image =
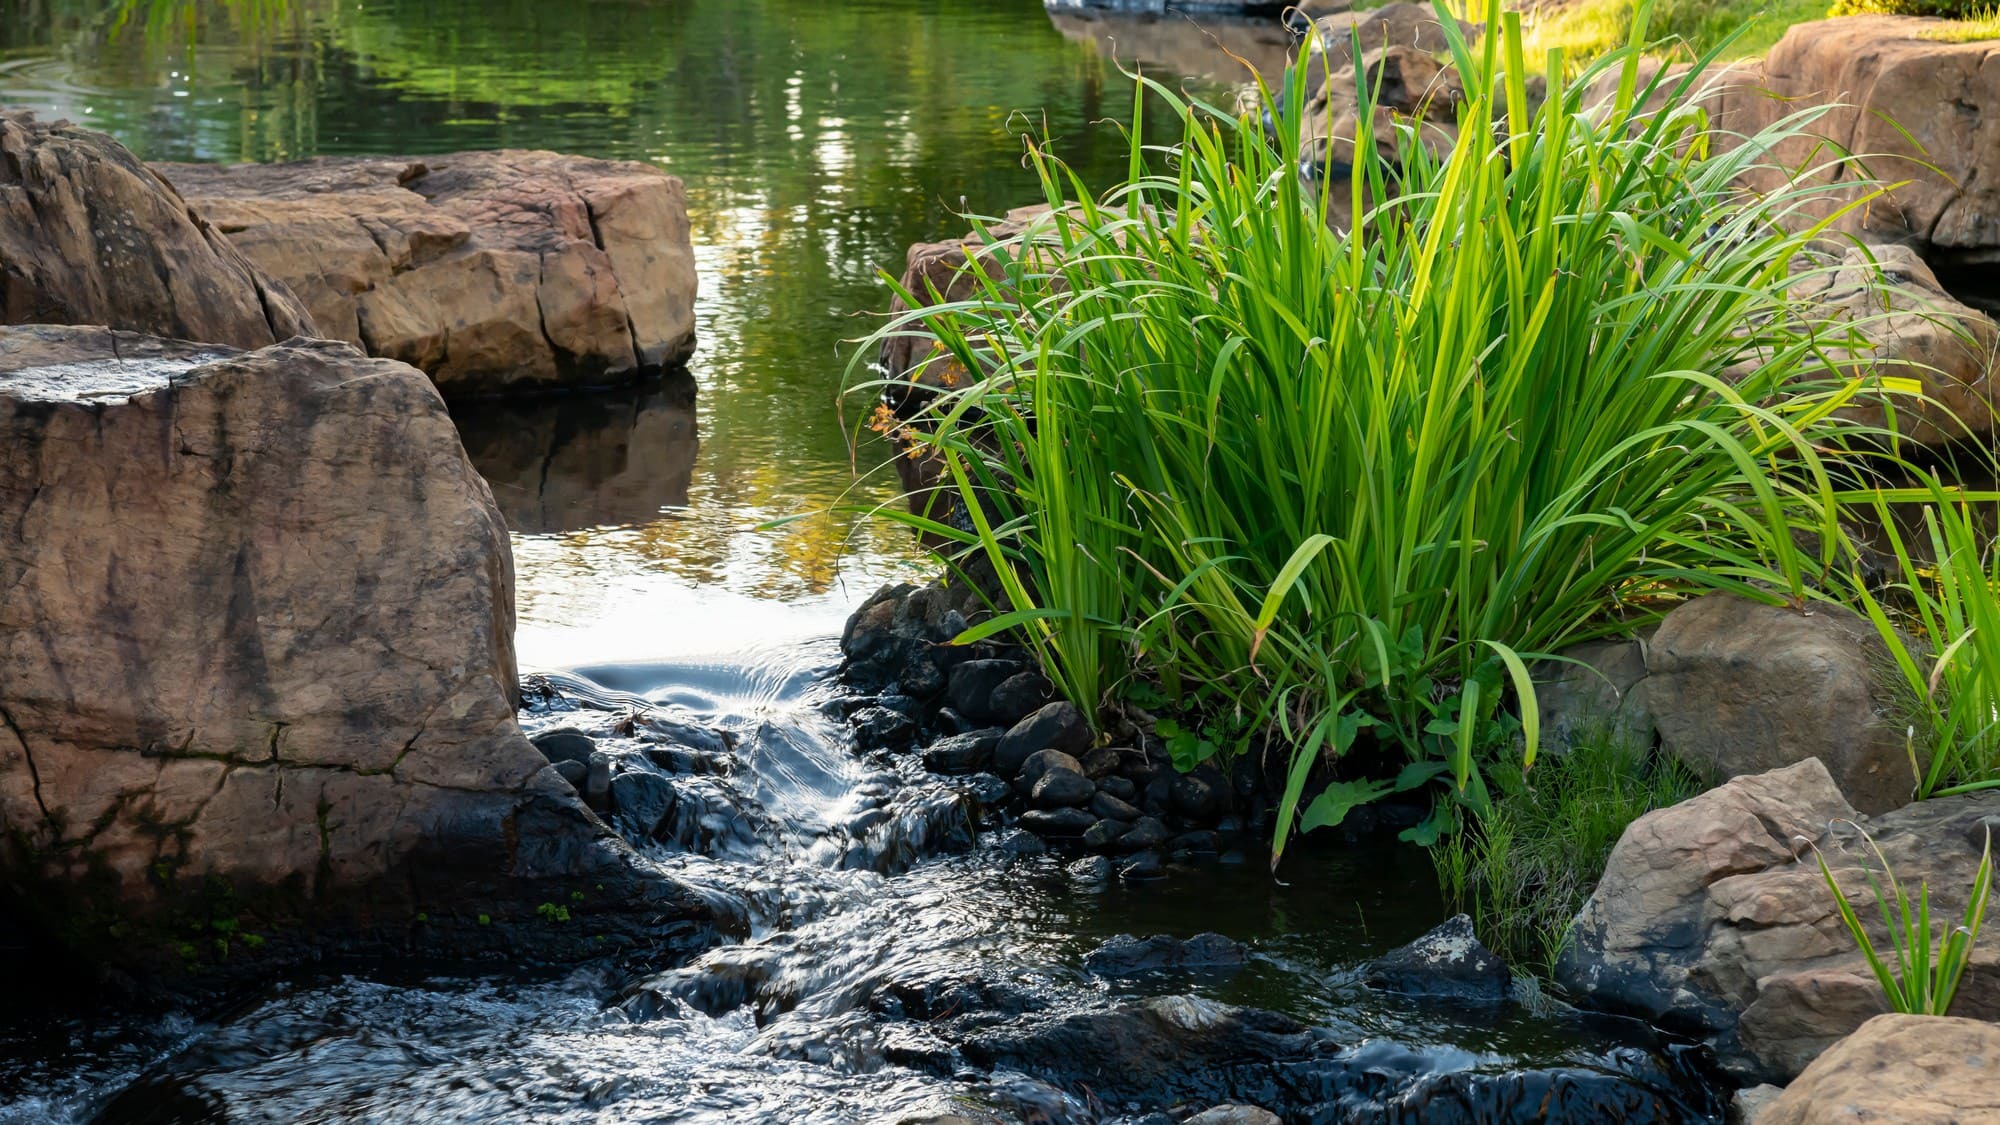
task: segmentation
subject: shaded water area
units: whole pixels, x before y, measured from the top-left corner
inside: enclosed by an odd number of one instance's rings
[[[1050,18],[1035,0],[0,0],[0,100],[102,127],[150,159],[233,161],[526,146],[654,162],[685,179],[702,278],[698,354],[689,373],[613,394],[455,408],[465,443],[514,531],[523,669],[569,669],[734,733],[730,751],[669,752],[607,713],[544,697],[523,716],[530,730],[580,729],[620,755],[656,800],[652,825],[623,824],[655,859],[741,916],[742,929],[687,967],[633,961],[511,974],[419,965],[354,965],[286,979],[221,1011],[106,1013],[0,1000],[0,1121],[897,1121],[947,1111],[1026,1121],[1115,1121],[1229,1100],[1264,1101],[1300,1120],[1700,1120],[1718,1115],[1687,1054],[1644,1031],[1533,1001],[1496,1010],[1428,1005],[1367,992],[1359,968],[1442,917],[1428,860],[1415,850],[1308,841],[1275,882],[1250,840],[1164,882],[1128,886],[1023,846],[958,782],[926,774],[913,759],[859,754],[838,716],[835,636],[848,611],[882,582],[925,573],[910,542],[857,516],[814,518],[760,531],[765,520],[837,504],[890,502],[894,478],[853,473],[882,458],[835,405],[847,351],[909,243],[962,230],[956,210],[996,213],[1032,198],[1021,136],[1040,134],[1099,184],[1124,168],[1123,138],[1104,120],[1129,113],[1130,89],[1109,54],[1213,85],[1239,76],[1185,20]],[[1110,936],[1207,932],[1245,942],[1240,964],[1133,974],[1089,957]],[[1275,56],[1265,33],[1221,26],[1216,37],[1263,67]],[[1245,1023],[1214,1004],[1269,1010]]]

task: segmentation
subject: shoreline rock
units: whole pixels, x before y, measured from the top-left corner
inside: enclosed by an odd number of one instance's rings
[[[247,257],[287,283],[312,310],[321,333],[426,371],[448,397],[512,394],[615,384],[682,365],[694,351],[696,276],[683,185],[653,165],[505,149],[410,158],[325,157],[285,164],[231,166],[166,164],[152,166]]]
[[[0,848],[6,896],[70,948],[154,975],[221,972],[330,951],[432,949],[455,956],[590,955],[623,947],[705,942],[714,912],[692,892],[650,868],[589,812],[517,726],[511,549],[487,487],[466,459],[440,397],[419,371],[328,341],[297,340],[249,353],[89,328],[0,328],[0,517],[19,532],[0,544]]]
[[[170,338],[254,348],[317,332],[305,305],[209,226],[176,190],[111,137],[61,121],[42,122],[26,111],[0,111],[0,321],[9,324],[97,324]]]

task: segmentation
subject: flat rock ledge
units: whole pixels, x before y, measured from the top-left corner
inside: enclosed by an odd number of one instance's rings
[[[696,273],[682,182],[652,165],[509,149],[411,158],[323,158],[273,165],[154,164],[196,210],[251,260],[282,281],[309,306],[322,334],[425,370],[448,396],[494,395],[613,384],[681,365],[693,352]]]
[[[119,968],[218,971],[276,956],[415,948],[452,954],[566,955],[706,940],[711,912],[693,892],[649,869],[590,812],[517,727],[511,560],[506,529],[431,383],[408,365],[365,357],[344,343],[298,339],[249,353],[91,328],[0,328],[0,520],[16,531],[0,542],[0,896],[68,948]]]
[[[1906,889],[1929,885],[1934,918],[1959,918],[1989,830],[2000,836],[2000,792],[1929,799],[1871,818],[1856,813],[1817,758],[1742,778],[1632,823],[1613,851],[1598,887],[1579,915],[1556,973],[1558,982],[1582,1005],[1639,1017],[1710,1044],[1726,1070],[1746,1081],[1785,1082],[1797,1076],[1824,1051],[1885,1010],[1884,997],[1844,925],[1813,854],[1824,856],[1881,950],[1891,948],[1866,883],[1877,862],[1860,835],[1867,830]],[[1984,940],[1975,948],[1952,1014],[1984,1020],[2000,1019],[2000,950]]]
[[[45,122],[24,111],[0,111],[0,324],[94,324],[163,336],[253,348],[316,332],[305,305],[198,218],[175,190],[114,139],[61,121]]]

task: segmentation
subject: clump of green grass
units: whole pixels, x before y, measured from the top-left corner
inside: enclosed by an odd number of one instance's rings
[[[2000,553],[1989,540],[1994,495],[1945,487],[1935,476],[1913,469],[1923,486],[1909,490],[1877,489],[1868,494],[1876,507],[1884,539],[1896,562],[1896,580],[1879,593],[1858,577],[1851,581],[1852,598],[1874,625],[1891,656],[1909,708],[1909,742],[1914,794],[1918,799],[2000,787]],[[1899,501],[1921,503],[1922,551],[1914,550],[1892,507]]]
[[[1568,942],[1571,922],[1591,894],[1613,847],[1631,822],[1650,811],[1678,803],[1706,789],[1703,778],[1675,760],[1651,752],[1650,747],[1608,730],[1590,732],[1565,752],[1546,754],[1531,773],[1503,764],[1489,771],[1497,794],[1488,813],[1437,843],[1432,853],[1448,908],[1470,914],[1481,939],[1516,965],[1549,976]]]
[[[1951,43],[1960,43],[2000,39],[2000,8],[1989,7],[1982,10],[1973,11],[1945,25],[1925,29],[1919,33],[1920,37],[1927,40]]]
[[[1948,19],[1965,20],[1975,19],[1991,11],[1990,0],[1835,0],[1829,14],[1835,16],[1867,14],[1883,14],[1940,17]]]
[[[1481,817],[1491,808],[1494,748],[1521,740],[1525,772],[1538,746],[1532,695],[1523,657],[1644,623],[1675,597],[1710,589],[1797,600],[1835,561],[1838,451],[1856,428],[1836,412],[1866,390],[1861,379],[1827,376],[1825,328],[1793,304],[1794,260],[1826,226],[1805,214],[1832,186],[1797,186],[1749,199],[1734,184],[1778,144],[1805,133],[1822,109],[1807,109],[1725,150],[1710,143],[1694,80],[1639,82],[1647,7],[1624,45],[1568,80],[1560,54],[1547,58],[1548,97],[1530,100],[1519,18],[1490,0],[1487,35],[1476,48],[1442,20],[1466,91],[1448,150],[1433,154],[1408,131],[1383,156],[1364,113],[1352,145],[1307,125],[1303,89],[1264,95],[1268,113],[1236,115],[1141,80],[1131,136],[1150,97],[1179,117],[1182,141],[1163,151],[1132,144],[1127,180],[1100,196],[1043,148],[1029,150],[1054,214],[1015,238],[993,241],[973,299],[920,307],[882,329],[934,337],[972,379],[937,396],[913,428],[962,502],[970,527],[898,516],[993,563],[1004,589],[998,615],[963,638],[1018,631],[1065,696],[1096,711],[1142,680],[1170,711],[1201,710],[1229,753],[1256,736],[1290,748],[1272,863],[1296,824],[1336,824],[1349,807],[1387,792],[1433,785]],[[1388,770],[1332,780],[1307,804],[1307,782],[1364,742]],[[1585,89],[1602,77],[1617,89],[1609,105],[1586,108]],[[1818,553],[1802,555],[1793,529],[1811,530]],[[1350,178],[1315,175],[1358,159]],[[1329,224],[1340,200],[1357,222]]]
[[[1768,52],[1792,25],[1828,17],[1827,0],[1659,0],[1652,13],[1652,30],[1662,40],[1653,47],[1656,52],[1686,59],[1713,54],[1723,61],[1760,56]],[[1589,59],[1618,48],[1629,39],[1637,4],[1614,2],[1579,2],[1551,8],[1546,16],[1536,17],[1528,30],[1531,46],[1542,49],[1561,47],[1571,59]]]
[[[1883,872],[1880,880],[1872,869],[1865,869],[1867,880],[1889,938],[1895,961],[1893,968],[1881,954],[1823,856],[1815,849],[1820,871],[1837,904],[1841,918],[1860,949],[1894,1011],[1907,1014],[1944,1016],[1948,1013],[1980,931],[1990,897],[1993,873],[1989,832],[1960,923],[1938,936],[1931,920],[1929,885],[1920,883],[1915,900],[1906,893],[1872,837],[1860,832]]]

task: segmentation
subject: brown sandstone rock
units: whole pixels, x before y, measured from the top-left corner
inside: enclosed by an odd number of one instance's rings
[[[253,260],[288,283],[311,307],[323,331],[379,355],[425,369],[448,395],[482,394],[602,384],[683,363],[693,350],[696,279],[682,183],[652,166],[538,152],[500,151],[409,159],[325,158],[279,165],[157,165],[198,210]]]
[[[1708,595],[1669,612],[1648,646],[1644,695],[1667,751],[1724,777],[1759,773],[1812,758],[1823,761],[1841,790],[1861,811],[1883,812],[1908,802],[1914,784],[1903,727],[1889,720],[1895,704],[1888,655],[1870,622],[1841,607],[1815,604],[1807,613],[1726,595]]]
[[[1875,865],[1854,824],[1858,819],[1880,846],[1892,870],[1911,892],[1927,882],[1937,918],[1955,918],[1970,887],[1988,827],[2000,828],[2000,793],[1927,800],[1865,821],[1854,815],[1817,759],[1743,778],[1632,823],[1612,853],[1603,878],[1573,927],[1571,945],[1557,967],[1557,979],[1582,1004],[1641,1016],[1712,1044],[1726,1067],[1743,1077],[1786,1081],[1827,1047],[1882,1010],[1884,1001],[1821,876],[1810,848],[1823,853],[1869,925],[1878,949],[1890,948],[1866,887],[1865,871]],[[1985,1018],[2000,1016],[2000,951],[1982,942],[1962,985],[1954,1013]]]
[[[1825,1052],[1755,1118],[1756,1125],[1811,1125],[1832,1121],[1875,1121],[1925,1125],[1953,1125],[2000,1120],[2000,1026],[1974,1019],[1883,1014],[1870,1019],[1854,1033]]]
[[[0,112],[0,324],[96,324],[171,337],[252,348],[316,332],[306,308],[193,213],[178,193],[112,138],[59,122],[42,122],[25,112]]]
[[[122,925],[116,955],[144,957],[148,928],[214,911],[282,946],[315,944],[342,933],[397,940],[427,911],[426,931],[491,943],[505,928],[473,925],[532,918],[537,903],[558,900],[586,913],[644,902],[665,921],[685,923],[704,913],[675,883],[647,877],[524,738],[516,724],[511,557],[505,530],[484,483],[466,459],[436,390],[415,370],[329,341],[299,341],[246,354],[90,328],[0,328],[0,520],[15,531],[0,543],[0,888],[72,942],[103,948]],[[579,944],[611,928],[597,920],[546,936]]]

